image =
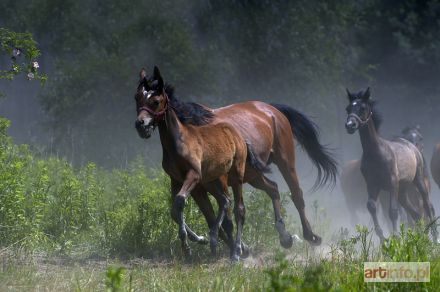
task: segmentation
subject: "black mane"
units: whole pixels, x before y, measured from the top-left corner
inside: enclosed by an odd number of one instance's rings
[[[376,101],[370,101],[369,103],[371,107],[372,113],[372,119],[375,127],[377,131],[379,130],[383,120],[382,115],[377,111],[376,106],[377,105]]]
[[[185,124],[189,124],[198,126],[205,125],[210,123],[214,117],[213,112],[201,105],[197,103],[191,102],[184,102],[177,99],[174,92],[174,87],[169,84],[165,84],[165,91],[168,96],[170,103],[171,109],[172,107],[181,123]]]

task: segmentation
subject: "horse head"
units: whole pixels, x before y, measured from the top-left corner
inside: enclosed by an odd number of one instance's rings
[[[347,88],[347,93],[349,101],[349,104],[346,108],[347,115],[347,119],[345,125],[346,129],[349,134],[352,134],[361,127],[367,124],[373,114],[372,109],[372,104],[370,98],[370,88],[368,88],[364,91],[361,91],[357,93],[353,94]]]
[[[146,69],[142,69],[140,73],[140,79],[136,94],[135,95],[137,114],[137,118],[135,122],[135,126],[140,137],[146,139],[150,137],[152,132],[156,127],[160,121],[164,119],[165,113],[168,107],[169,100],[165,90],[164,82],[157,66],[154,66],[153,76],[147,77]]]
[[[420,131],[420,127],[421,126],[418,125],[414,126],[409,126],[403,129],[402,131],[402,135],[401,137],[411,142],[412,143],[421,151],[423,150],[423,137]]]

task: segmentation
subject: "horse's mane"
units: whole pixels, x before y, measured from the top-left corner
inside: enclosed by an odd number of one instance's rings
[[[207,108],[197,103],[191,102],[184,102],[177,99],[175,95],[175,91],[173,86],[169,84],[165,84],[165,91],[168,96],[170,103],[171,109],[172,107],[181,123],[185,124],[189,124],[199,126],[209,124],[212,120],[214,116],[213,112]]]
[[[377,102],[375,101],[371,101],[369,102],[372,110],[372,117],[371,117],[373,121],[375,127],[377,132],[379,130],[381,125],[383,121],[382,115],[378,112],[377,107]]]

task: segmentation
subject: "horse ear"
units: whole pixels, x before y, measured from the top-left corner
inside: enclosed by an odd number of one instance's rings
[[[159,90],[162,90],[164,86],[164,83],[158,67],[156,66],[154,67],[153,78],[158,81],[158,86]]]
[[[350,102],[351,101],[354,99],[354,98],[352,94],[348,89],[349,88],[346,88],[347,96]]]
[[[364,92],[362,97],[364,98],[362,99],[368,100],[370,99],[370,95],[371,95],[370,91],[370,87],[368,87]]]
[[[142,68],[139,74],[140,78],[140,80],[144,80],[142,79],[146,78],[147,74],[146,70],[144,69],[146,68]]]
[[[405,127],[402,131],[402,134],[406,135],[410,130],[410,127],[409,126]]]

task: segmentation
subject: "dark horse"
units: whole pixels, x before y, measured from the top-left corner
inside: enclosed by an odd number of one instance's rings
[[[364,212],[366,203],[368,198],[367,190],[365,181],[360,169],[361,161],[360,159],[356,160],[352,160],[347,162],[342,169],[340,179],[341,188],[350,214],[351,224],[358,224],[359,222],[357,215],[358,212]],[[392,140],[396,140],[403,138],[414,144],[419,149],[422,154],[423,144],[423,137],[418,126],[408,126],[403,129],[400,135]],[[407,194],[409,201],[420,214],[424,214],[423,204],[420,195],[414,186],[410,184]],[[389,208],[389,201],[387,196],[380,194],[379,197],[379,204],[384,215]],[[399,208],[399,214],[404,216],[407,215],[407,220],[411,225],[413,223],[410,215],[402,212],[402,208]],[[431,188],[427,170],[425,173],[425,182],[429,191]],[[387,223],[391,223],[387,217],[385,219]]]
[[[345,126],[348,133],[353,134],[357,129],[359,131],[363,152],[361,160],[361,171],[367,185],[368,198],[367,207],[373,219],[375,230],[382,242],[384,239],[383,233],[377,218],[376,205],[379,193],[382,190],[388,191],[390,195],[389,216],[392,222],[394,233],[397,229],[398,208],[397,203],[398,201],[412,217],[415,221],[419,220],[422,216],[409,202],[405,194],[409,185],[413,183],[422,197],[424,209],[428,219],[432,221],[435,215],[434,210],[430,201],[427,187],[424,181],[426,168],[424,164],[424,160],[422,155],[415,145],[405,139],[398,139],[395,141],[388,141],[379,136],[377,131],[380,124],[380,118],[374,108],[374,103],[370,98],[370,89],[354,94],[350,93],[347,89],[349,104],[346,109],[348,117]],[[437,240],[437,232],[435,227],[432,228],[432,234],[435,241]]]
[[[303,237],[312,244],[319,245],[322,239],[313,232],[305,214],[305,207],[302,190],[300,188],[295,166],[294,137],[298,140],[318,169],[317,185],[321,185],[330,180],[334,182],[336,175],[336,163],[325,148],[318,141],[316,126],[302,114],[287,106],[275,104],[271,105],[261,102],[245,102],[216,109],[211,109],[195,103],[185,103],[180,101],[175,97],[171,86],[164,85],[158,69],[155,67],[153,78],[147,78],[144,70],[141,71],[136,97],[138,116],[135,124],[140,137],[148,138],[157,126],[162,134],[171,126],[167,123],[167,117],[173,112],[177,118],[178,122],[185,126],[200,127],[207,125],[228,124],[235,130],[246,143],[249,150],[243,181],[249,183],[256,188],[263,190],[271,197],[275,214],[275,225],[280,237],[280,242],[283,247],[290,248],[293,242],[292,236],[287,232],[281,215],[280,196],[276,183],[268,179],[264,173],[272,162],[278,166],[291,191],[291,198],[299,213],[303,229]],[[180,161],[170,161],[171,154],[180,156],[182,151],[194,151],[190,148],[182,149],[175,147],[164,152],[162,164],[165,170],[171,177],[172,193],[174,199],[187,174],[176,175],[169,169]],[[190,193],[200,208],[210,227],[216,223],[212,206],[206,194],[208,190],[199,182]],[[234,204],[235,219],[244,222],[245,210],[244,204]],[[202,238],[196,235],[188,226],[183,225],[191,240],[202,242]],[[232,227],[230,220],[226,216],[223,222],[223,228],[229,237]],[[178,200],[173,199],[173,210],[176,211],[176,205]],[[178,223],[180,219],[172,212],[173,219]],[[162,145],[167,142],[161,133],[161,141]],[[240,245],[235,247],[240,250]]]

